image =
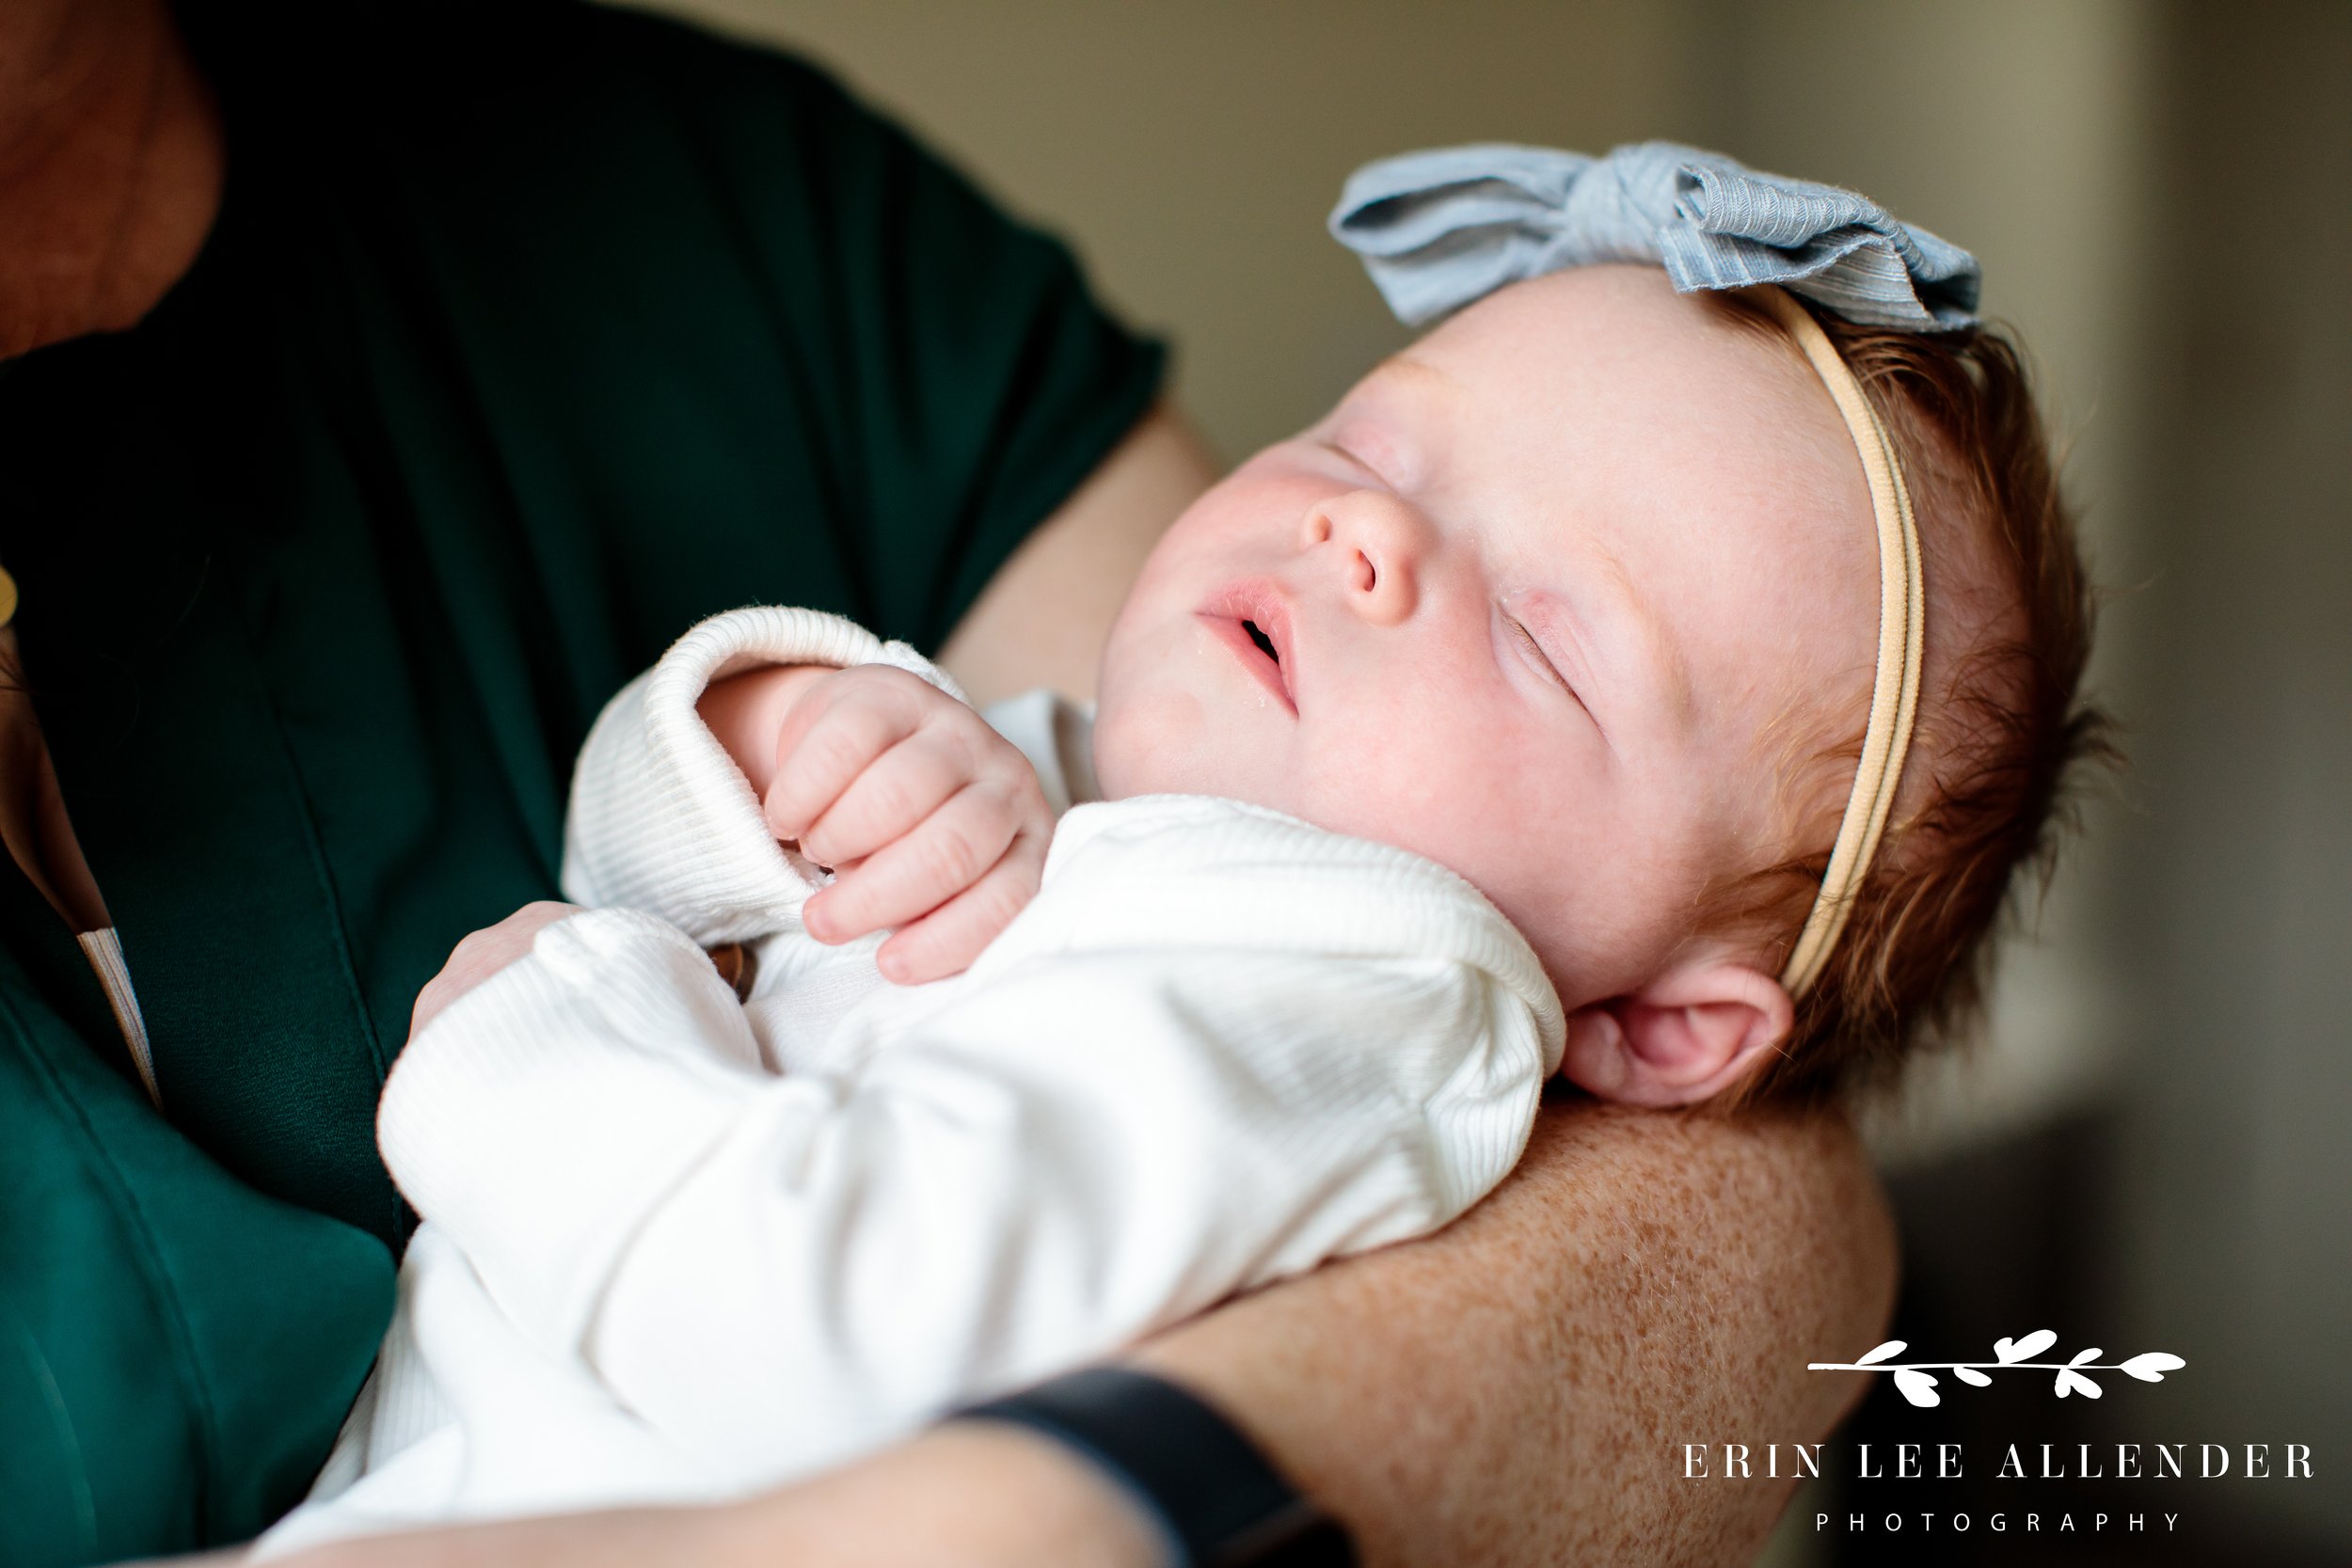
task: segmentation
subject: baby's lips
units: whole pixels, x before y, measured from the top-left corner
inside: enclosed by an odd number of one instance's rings
[[[1289,602],[1270,580],[1252,579],[1233,584],[1216,594],[1200,611],[1252,675],[1292,712],[1297,712],[1294,628]]]
[[[1268,656],[1249,634],[1249,623],[1244,618],[1232,615],[1203,612],[1203,616],[1218,640],[1226,645],[1247,673],[1287,709],[1295,713],[1295,703],[1279,660]]]

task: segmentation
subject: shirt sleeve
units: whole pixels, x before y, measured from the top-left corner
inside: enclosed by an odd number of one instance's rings
[[[1103,461],[1157,397],[1166,359],[1162,346],[1129,330],[1102,306],[1062,241],[1015,218],[959,169],[808,64],[778,53],[716,40],[668,22],[587,7],[588,51],[598,62],[626,61],[634,98],[652,103],[684,142],[763,289],[778,338],[819,401],[808,410],[826,455],[825,487],[858,594],[850,611],[883,636],[935,649],[1009,552]]]
[[[741,774],[699,719],[698,700],[713,682],[754,665],[886,665],[912,673],[954,698],[965,700],[950,675],[903,643],[887,643],[842,618],[809,610],[756,607],[718,615],[691,630],[649,671],[620,691],[597,719],[575,768],[566,820],[562,886],[565,899],[589,907],[628,907],[653,912],[707,945],[798,931],[800,903],[821,884],[824,873],[768,832]],[[1038,690],[994,705],[982,716],[1029,760],[1056,816],[1096,793],[1089,753],[1089,716],[1053,692]]]
[[[970,1396],[1009,1386],[1100,1354],[1256,1284],[1441,1226],[1502,1179],[1522,1147],[1558,1031],[1511,981],[1464,957],[1361,949],[1304,954],[1219,943],[1103,943],[1104,923],[1077,909],[1067,920],[1099,937],[1077,952],[1010,951],[902,1018],[852,1071],[823,1078],[762,1075],[741,1008],[688,941],[642,914],[596,911],[549,927],[530,956],[456,1003],[408,1048],[388,1088],[379,1132],[389,1166],[421,1212],[450,1233],[517,1330],[555,1354],[582,1356],[628,1409],[729,1473],[782,1475],[847,1456]]]

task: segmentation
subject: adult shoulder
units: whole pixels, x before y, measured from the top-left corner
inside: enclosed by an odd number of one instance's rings
[[[349,230],[349,243],[413,300],[476,399],[522,484],[553,483],[602,516],[660,515],[674,532],[724,510],[766,515],[821,546],[815,586],[741,584],[730,603],[765,595],[824,605],[894,637],[935,649],[1014,548],[1104,464],[1153,405],[1165,356],[1100,305],[1063,243],[1013,217],[961,172],[806,60],[664,19],[601,7],[506,1],[483,6],[369,4],[356,8],[197,6],[195,31],[230,116],[234,200],[242,158],[291,174],[318,225]],[[679,606],[668,632],[723,605]]]

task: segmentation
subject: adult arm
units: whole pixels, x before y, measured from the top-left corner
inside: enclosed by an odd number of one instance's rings
[[[1435,1239],[1335,1266],[1206,1317],[1144,1348],[1137,1360],[1226,1407],[1303,1489],[1352,1528],[1373,1563],[1746,1563],[1787,1501],[1794,1483],[1685,1481],[1681,1444],[1822,1438],[1863,1388],[1803,1371],[1816,1346],[1873,1343],[1892,1308],[1894,1234],[1879,1186],[1851,1130],[1836,1117],[1674,1117],[1584,1104],[1548,1109],[1523,1164],[1496,1196]]]
[[[938,660],[978,706],[1041,686],[1088,702],[1094,693],[1097,659],[1125,593],[1161,532],[1217,477],[1207,451],[1181,416],[1163,404],[1145,417],[1087,481],[1008,558],[939,650]]]

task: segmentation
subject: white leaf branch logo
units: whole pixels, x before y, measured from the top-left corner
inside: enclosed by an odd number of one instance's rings
[[[2142,1382],[2162,1382],[2165,1373],[2186,1366],[2183,1357],[2161,1352],[2145,1353],[2118,1363],[2100,1363],[2101,1348],[2088,1348],[2063,1363],[2032,1361],[2057,1342],[2056,1332],[2042,1329],[2018,1338],[2002,1338],[1995,1341],[1994,1361],[1971,1363],[1899,1363],[1891,1359],[1907,1350],[1906,1341],[1889,1339],[1850,1363],[1810,1363],[1808,1370],[1891,1371],[1897,1390],[1915,1407],[1933,1407],[1940,1403],[1934,1371],[1948,1371],[1961,1382],[1979,1387],[1991,1386],[1990,1370],[2054,1370],[2056,1393],[2060,1399],[2075,1393],[2094,1400],[2102,1395],[2100,1386],[2088,1373],[2116,1370]]]

